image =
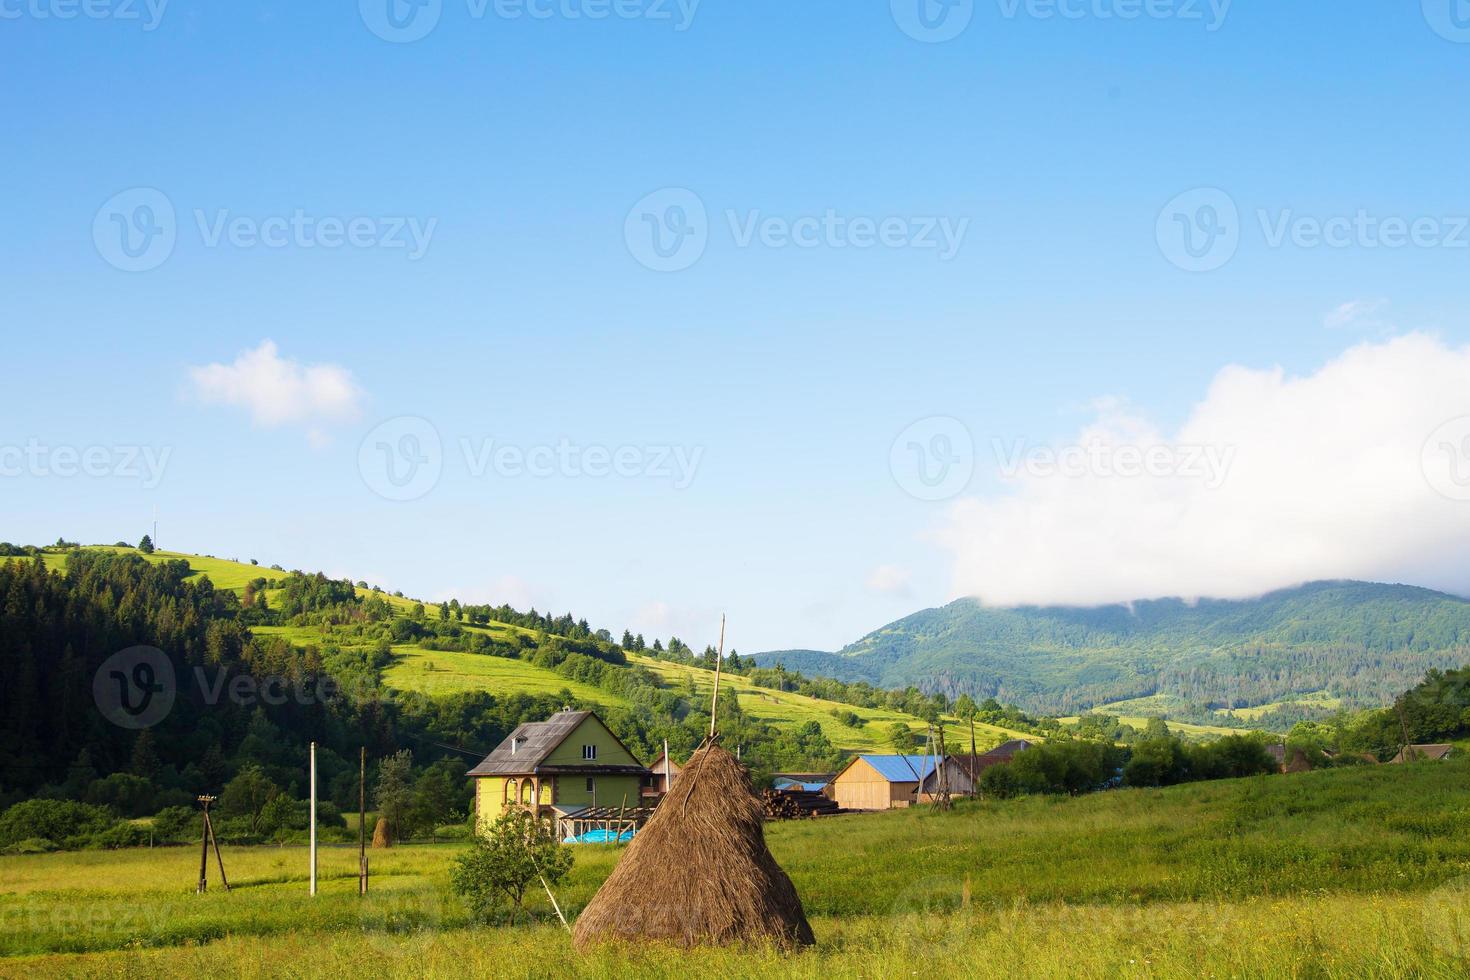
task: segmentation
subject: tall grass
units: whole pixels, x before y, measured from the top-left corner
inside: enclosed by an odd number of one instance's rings
[[[95,972],[131,975],[206,971],[245,975],[375,973],[614,976],[712,972],[718,975],[884,976],[944,970],[961,975],[1202,976],[1461,976],[1470,973],[1470,760],[1221,781],[1160,790],[1127,790],[1073,799],[1045,798],[961,805],[949,815],[917,810],[769,826],[771,849],[796,882],[819,938],[818,949],[790,960],[757,951],[707,951],[682,957],[654,949],[629,949],[574,959],[558,926],[474,928],[447,888],[447,868],[458,845],[415,846],[373,853],[372,897],[355,897],[355,849],[324,849],[319,897],[306,896],[306,854],[301,848],[225,848],[233,891],[220,891],[213,866],[209,894],[193,895],[199,852],[189,848],[0,857],[0,955],[0,973]],[[571,915],[585,905],[622,852],[586,847],[558,896]],[[553,921],[543,896],[531,907],[542,923]]]

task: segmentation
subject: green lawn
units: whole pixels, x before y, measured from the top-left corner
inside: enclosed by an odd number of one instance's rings
[[[464,845],[422,845],[372,852],[373,888],[367,902],[355,897],[355,849],[330,847],[321,853],[321,895],[306,895],[306,853],[299,847],[224,848],[234,891],[193,895],[198,856],[192,847],[0,858],[0,974],[380,976],[794,976],[1463,977],[1470,950],[1470,759],[1451,762],[1335,770],[1087,796],[962,804],[950,815],[916,810],[767,825],[770,848],[795,881],[818,937],[818,948],[791,957],[760,950],[706,950],[686,955],[652,946],[574,955],[539,891],[529,903],[536,925],[474,928],[447,886],[449,861]],[[570,917],[584,907],[623,850],[593,847],[578,850],[576,866],[557,894]]]
[[[394,646],[395,662],[383,673],[386,686],[408,691],[417,691],[433,695],[449,694],[467,690],[484,690],[499,696],[521,693],[531,695],[556,694],[568,689],[578,699],[606,706],[627,707],[625,700],[604,690],[571,679],[523,660],[469,653],[430,651],[413,646]]]
[[[721,685],[736,690],[743,711],[756,719],[787,727],[813,721],[819,722],[829,739],[840,749],[865,752],[891,752],[890,731],[892,724],[902,721],[921,734],[926,724],[916,717],[892,710],[855,707],[761,687],[738,675],[722,674]],[[714,676],[711,671],[634,654],[629,656],[630,661],[649,668],[672,685],[683,688],[691,678],[702,697],[709,698]],[[976,724],[977,744],[983,750],[1011,738],[1037,737],[989,725]],[[968,740],[968,726],[949,718],[945,741]],[[831,712],[835,709],[843,712],[852,711],[865,721],[861,728],[840,724]]]

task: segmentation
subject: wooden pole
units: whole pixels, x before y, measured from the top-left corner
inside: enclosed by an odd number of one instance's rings
[[[360,749],[359,811],[359,896],[366,896],[368,888],[367,859],[365,841],[365,760],[366,751],[365,746]]]
[[[669,753],[668,741],[666,737],[663,741],[664,759],[664,768],[665,782],[664,791],[666,794],[671,791],[672,785],[671,764]]]
[[[310,742],[309,786],[310,802],[309,806],[310,836],[310,895],[315,896],[317,892],[317,783],[316,742]]]
[[[974,721],[974,717],[972,712],[969,719],[971,750],[969,764],[969,773],[971,781],[971,791],[974,796],[978,797],[978,788],[975,784],[976,744]]]
[[[722,614],[717,662],[713,688],[710,729],[709,736],[712,740],[716,735],[716,718],[719,683],[723,657],[723,649],[725,634],[725,616]]]
[[[204,816],[206,826],[210,842],[213,847],[221,880],[224,889],[227,893],[230,888],[222,861],[222,857],[212,825],[212,821],[206,809]]]
[[[208,807],[211,797],[199,796],[198,800],[203,806],[203,811],[201,835],[202,843],[200,870],[196,890],[196,894],[204,894],[207,890],[207,861],[209,850],[209,834]]]

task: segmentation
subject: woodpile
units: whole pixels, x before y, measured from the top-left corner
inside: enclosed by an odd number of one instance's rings
[[[837,803],[818,792],[795,790],[776,790],[768,789],[763,791],[761,798],[762,807],[767,820],[777,820],[811,818],[836,814],[842,811]]]

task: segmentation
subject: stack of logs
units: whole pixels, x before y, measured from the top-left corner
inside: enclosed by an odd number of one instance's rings
[[[766,819],[776,820],[810,818],[836,814],[840,812],[838,804],[820,793],[808,791],[790,790],[779,791],[768,789],[762,792],[761,800]]]

